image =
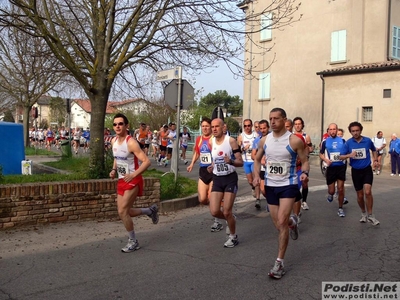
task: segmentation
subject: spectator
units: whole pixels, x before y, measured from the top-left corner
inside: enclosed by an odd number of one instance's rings
[[[382,167],[382,159],[386,145],[386,141],[384,137],[383,138],[383,133],[382,131],[378,131],[377,134],[372,140],[376,148],[377,153],[378,163],[379,163],[377,169],[374,168],[373,171],[374,174],[379,175],[381,171]]]
[[[397,137],[396,133],[393,133],[391,137],[390,145],[389,146],[389,150],[391,161],[391,176],[395,176],[396,174],[396,168],[397,166],[397,171],[400,177],[400,141]]]

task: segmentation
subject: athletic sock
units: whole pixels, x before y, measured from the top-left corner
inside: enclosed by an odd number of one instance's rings
[[[309,189],[307,188],[303,188],[302,191],[302,198],[303,200],[301,201],[305,202],[307,201],[308,193]]]
[[[135,240],[136,240],[135,231],[133,230],[129,232],[128,231],[129,237],[130,239]]]
[[[142,214],[147,215],[148,215],[148,216],[152,214],[152,210],[151,212],[150,208],[140,208],[140,209],[142,213]]]

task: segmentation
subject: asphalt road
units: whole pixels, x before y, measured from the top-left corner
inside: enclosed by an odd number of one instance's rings
[[[299,239],[295,241],[290,240],[285,259],[286,275],[280,280],[270,279],[267,275],[277,256],[277,233],[267,212],[255,210],[249,187],[240,168],[239,171],[239,191],[234,210],[238,218],[237,228],[240,244],[231,250],[223,247],[226,237],[225,230],[211,234],[210,229],[213,220],[207,207],[201,206],[161,215],[159,224],[153,225],[148,217],[140,217],[135,219],[137,237],[142,248],[134,253],[121,253],[120,248],[126,244],[126,235],[121,222],[91,222],[60,224],[32,228],[0,231],[0,300],[47,299],[321,299],[321,281],[400,281],[400,230],[399,211],[400,177],[390,177],[388,170],[375,178],[373,189],[375,216],[382,223],[378,226],[359,223],[360,214],[350,176],[346,186],[346,195],[350,202],[345,208],[346,218],[337,217],[337,202],[327,203],[325,182],[317,167],[313,164],[310,177],[309,210],[303,213]],[[198,177],[195,169],[189,176]],[[180,170],[186,167],[180,162]]]

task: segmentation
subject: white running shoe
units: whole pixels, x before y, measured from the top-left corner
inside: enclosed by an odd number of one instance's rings
[[[239,243],[237,235],[234,236],[236,237],[233,237],[229,236],[228,240],[224,243],[224,247],[227,248],[231,248],[235,247]]]
[[[128,239],[128,242],[126,246],[121,249],[122,252],[127,253],[132,252],[136,250],[140,249],[140,247],[138,241],[139,240]]]

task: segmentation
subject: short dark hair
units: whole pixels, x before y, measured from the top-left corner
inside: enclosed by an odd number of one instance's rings
[[[269,126],[270,128],[269,122],[265,119],[263,119],[259,121],[259,125],[262,124],[266,124],[268,128]]]
[[[295,121],[300,120],[302,124],[302,128],[303,130],[305,126],[304,121],[301,117],[296,117],[293,119],[293,123],[294,125]]]
[[[351,127],[359,126],[357,127],[359,127],[361,132],[362,132],[363,128],[362,124],[356,121],[352,122],[351,122],[348,127],[349,132],[351,133]]]
[[[115,120],[117,118],[123,118],[125,125],[129,124],[129,122],[127,118],[124,114],[120,113],[118,113],[114,116],[113,120]]]
[[[211,125],[211,119],[207,117],[203,117],[201,123],[206,122]]]
[[[270,113],[275,112],[280,112],[281,116],[284,118],[288,117],[287,116],[285,110],[281,108],[275,107],[277,108],[273,108],[270,112]]]

